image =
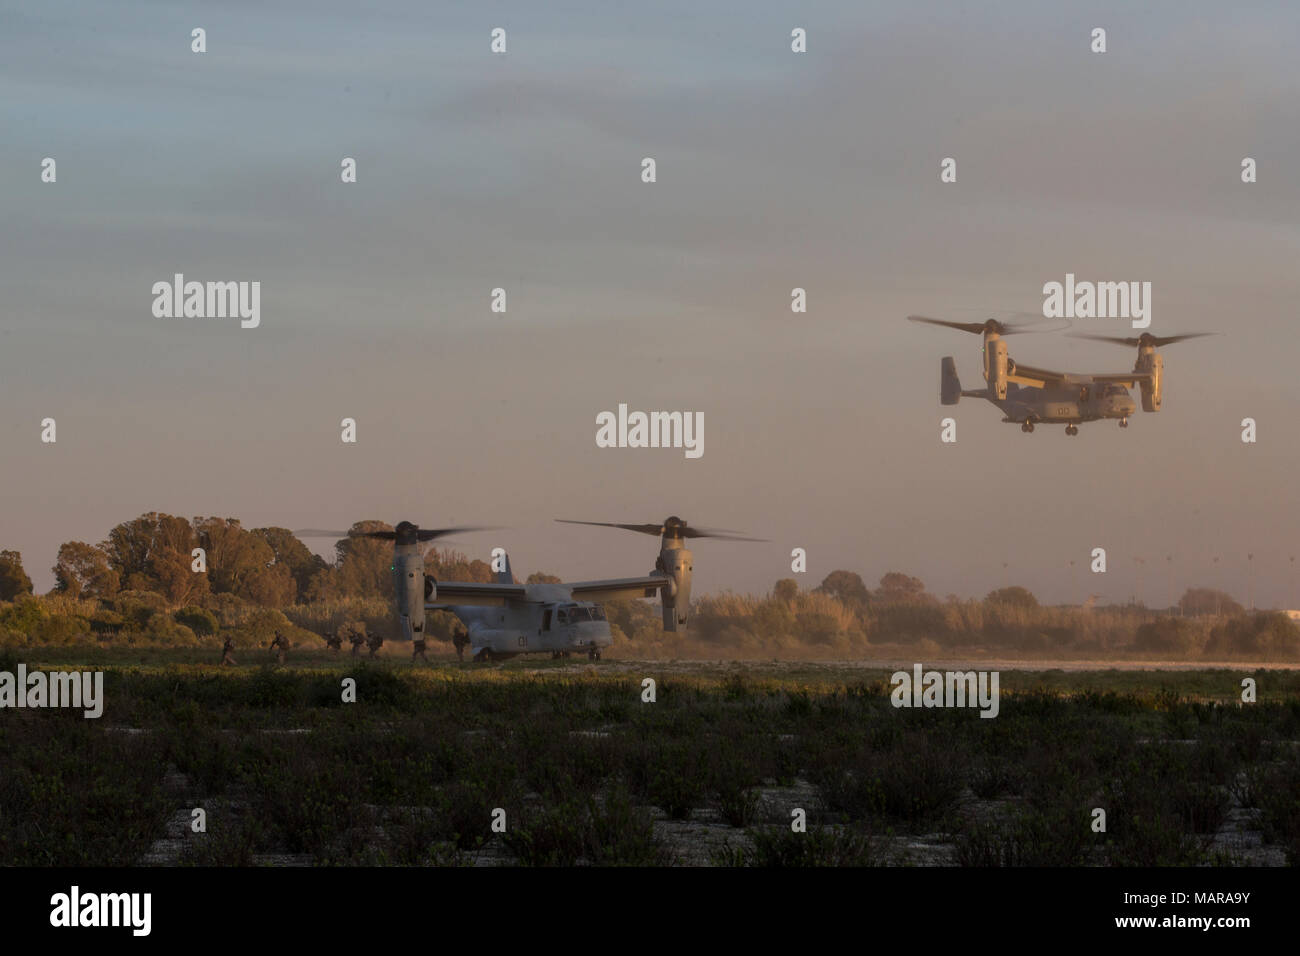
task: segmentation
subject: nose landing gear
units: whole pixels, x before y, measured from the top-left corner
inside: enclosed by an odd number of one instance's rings
[[[1066,434],[1072,436],[1077,435],[1079,431],[1078,426],[1074,425],[1067,425],[1065,431]]]
[[[1129,424],[1127,416],[1119,420],[1119,427],[1123,428],[1127,428]]]
[[[1034,430],[1034,424],[1030,421],[1026,421],[1022,426],[1022,432],[1028,433],[1032,433]]]

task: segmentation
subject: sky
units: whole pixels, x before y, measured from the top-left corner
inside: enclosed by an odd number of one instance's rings
[[[649,537],[553,524],[554,518],[643,523],[677,514],[694,524],[742,530],[769,543],[697,542],[695,592],[763,592],[791,572],[791,549],[806,548],[805,588],[843,567],[873,582],[890,569],[917,575],[940,597],[1020,584],[1050,602],[1143,600],[1161,607],[1188,585],[1220,586],[1261,606],[1296,606],[1290,564],[1300,536],[1296,498],[1300,272],[1300,6],[1284,3],[705,3],[155,2],[24,4],[0,1],[0,548],[19,550],[38,590],[48,590],[60,543],[102,540],[113,525],[148,511],[239,517],[246,527],[346,527],[358,519],[500,526],[455,542],[476,558],[505,546],[519,575],[541,569],[573,579],[646,573],[658,548]],[[1070,274],[1096,281],[1151,281],[1153,333],[1221,332],[1167,348],[1164,410],[1066,435],[1055,425],[1026,436],[980,400],[939,406],[939,358],[953,355],[966,389],[979,386],[979,339],[903,320],[912,312],[961,320],[1043,309],[1042,285]],[[154,317],[152,285],[179,272],[196,281],[260,281],[262,322]],[[704,413],[704,451],[596,447],[596,415],[628,408]],[[1008,339],[1012,356],[1035,366],[1086,372],[1129,370],[1132,351],[1049,333]],[[1089,319],[1074,331],[1135,335],[1124,319]],[[957,418],[958,442],[940,443],[940,418]],[[340,182],[341,158],[357,159],[357,183]],[[791,288],[807,289],[808,312],[791,313]],[[1108,550],[1105,575],[1088,570],[1095,547]],[[207,53],[191,53],[192,28],[206,29]],[[1257,160],[1258,182],[1240,182],[1245,156]],[[807,30],[807,53],[790,51],[793,28]],[[1240,441],[1244,417],[1257,420],[1258,442]],[[1107,29],[1107,52],[1090,51],[1093,28]],[[42,158],[57,160],[57,182],[41,182]],[[956,159],[957,182],[939,181],[944,157]],[[506,29],[507,53],[489,51],[495,27]],[[655,158],[657,182],[641,182],[642,158]],[[495,287],[507,291],[506,313],[489,310]],[[40,441],[45,417],[57,420],[57,442]],[[356,444],[339,440],[347,417],[357,420]]]

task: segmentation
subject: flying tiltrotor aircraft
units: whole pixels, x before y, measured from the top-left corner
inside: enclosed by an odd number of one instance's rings
[[[1128,419],[1138,407],[1128,389],[1139,387],[1143,411],[1156,413],[1161,409],[1164,362],[1155,348],[1212,333],[1197,333],[1160,337],[1145,333],[1137,337],[1118,337],[1082,334],[1071,336],[1136,347],[1139,354],[1131,372],[1090,374],[1057,372],[1021,364],[1010,357],[1003,336],[1037,330],[1024,325],[1008,325],[991,318],[984,322],[956,322],[909,315],[908,320],[953,328],[983,336],[983,375],[988,387],[976,390],[962,390],[953,357],[941,359],[941,405],[956,405],[962,396],[984,398],[1004,412],[1003,422],[1020,423],[1022,432],[1033,433],[1036,424],[1064,424],[1066,435],[1077,435],[1080,423],[1117,418],[1120,428],[1128,428]]]
[[[506,554],[494,583],[439,581],[425,571],[423,545],[437,538],[480,529],[472,528],[421,529],[408,521],[399,522],[393,531],[297,532],[300,536],[359,537],[394,541],[393,569],[397,616],[397,640],[424,641],[426,610],[449,610],[465,624],[475,661],[489,661],[522,654],[551,652],[553,658],[584,651],[594,661],[613,640],[601,601],[660,597],[664,631],[677,632],[688,623],[694,556],[685,546],[686,539],[703,538],[756,541],[728,531],[693,528],[675,515],[658,524],[626,524],[574,521],[564,523],[613,527],[661,537],[661,548],[653,571],[646,576],[565,583],[516,584]]]

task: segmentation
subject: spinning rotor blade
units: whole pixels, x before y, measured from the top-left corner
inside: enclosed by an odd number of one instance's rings
[[[681,519],[674,516],[659,524],[631,524],[581,521],[565,519],[554,519],[560,523],[567,523],[618,528],[655,536],[660,536],[670,531],[683,538],[714,538],[728,540],[758,542],[767,540],[747,537],[738,532],[722,529],[693,528]]]
[[[938,319],[915,315],[909,315],[907,320],[947,327],[975,334],[991,332],[1004,336],[1018,334],[1058,331],[1059,329],[1041,329],[1034,327],[1036,323],[1009,323],[990,318],[983,322],[960,322]],[[1022,315],[1029,315],[1029,313],[1016,313]]]
[[[975,334],[982,334],[985,329],[984,323],[972,322],[959,322],[936,319],[917,315],[910,315],[906,318],[911,321],[943,326]]]
[[[401,522],[396,530],[358,531],[333,531],[317,529],[304,529],[293,532],[297,537],[348,538],[364,538],[393,541],[404,535],[413,535],[415,541],[424,542],[455,534],[495,529],[484,527],[458,527],[435,529],[421,529],[407,522]]]
[[[688,538],[705,538],[749,542],[765,542],[769,539],[759,539],[712,529],[684,528],[681,536]]]
[[[346,531],[336,531],[317,529],[304,529],[293,531],[294,535],[300,538],[307,537],[330,538],[357,538],[362,537],[389,540],[394,540],[396,536],[396,531],[374,531],[368,532]]]
[[[563,519],[554,519],[560,523],[567,523],[617,528],[656,536],[661,535],[664,529],[662,524],[626,524],[583,521]]]
[[[1120,337],[1078,333],[1072,334],[1070,337],[1100,341],[1132,347],[1143,346],[1158,347],[1190,339],[1219,334],[1212,332],[1204,333],[1190,333],[1172,336],[1160,337],[1145,333],[1138,337]]]
[[[423,542],[430,541],[440,537],[450,536],[455,534],[493,530],[497,529],[490,527],[468,526],[439,529],[421,529],[417,531],[417,540]]]

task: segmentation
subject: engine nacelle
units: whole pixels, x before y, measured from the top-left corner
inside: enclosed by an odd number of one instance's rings
[[[1163,358],[1159,353],[1153,353],[1148,356],[1139,356],[1138,369],[1151,372],[1151,377],[1149,381],[1144,380],[1139,383],[1141,392],[1142,407],[1145,412],[1157,412],[1161,410],[1162,396]]]
[[[664,630],[674,632],[685,628],[688,620],[692,581],[693,559],[691,551],[678,547],[665,547],[661,551],[656,570],[663,572],[670,577],[672,584],[660,591],[661,596]]]
[[[394,587],[398,617],[398,640],[424,640],[425,610],[426,595],[430,578],[426,578],[424,560],[418,544],[397,546],[393,567]]]
[[[990,395],[999,400],[1005,400],[1007,396],[1008,350],[1006,342],[999,337],[986,336],[984,350],[985,377]]]

